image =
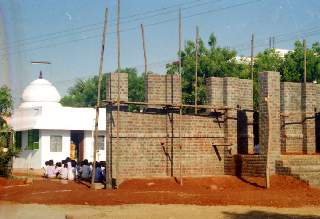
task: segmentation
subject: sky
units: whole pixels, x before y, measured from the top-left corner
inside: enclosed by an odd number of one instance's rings
[[[292,49],[295,40],[307,39],[308,46],[319,40],[320,32],[320,0],[121,0],[121,28],[121,67],[136,67],[139,72],[143,71],[144,63],[140,24],[144,24],[148,65],[148,69],[156,73],[165,74],[165,64],[177,60],[178,42],[178,9],[182,10],[182,34],[183,42],[195,39],[196,26],[199,26],[200,36],[206,43],[211,32],[216,35],[218,46],[233,48],[241,55],[248,56],[250,52],[251,33],[255,33],[256,53],[269,47],[268,40],[269,36],[275,36],[277,48]],[[63,97],[77,79],[85,79],[98,74],[104,14],[105,8],[109,8],[108,31],[104,56],[103,72],[113,72],[117,68],[116,51],[116,0],[0,0],[0,85],[8,85],[12,90],[16,107],[19,103],[22,91],[30,82],[38,77],[39,71],[43,71],[44,77],[54,84]],[[50,61],[51,65],[32,65],[30,61]]]

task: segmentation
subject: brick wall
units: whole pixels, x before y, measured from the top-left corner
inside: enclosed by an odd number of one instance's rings
[[[179,176],[180,159],[179,142],[179,124],[178,119],[179,115],[174,113],[155,114],[123,112],[119,112],[119,139],[117,139],[117,112],[112,111],[112,133],[113,171],[114,175],[117,179],[137,177],[166,176]],[[183,115],[181,121],[181,141],[182,151],[181,155],[182,163],[182,171],[184,176],[224,175],[225,171],[225,165],[233,165],[224,161],[225,153],[224,147],[218,147],[216,151],[211,144],[219,144],[224,142],[223,121],[219,123],[212,118],[199,116],[187,115]],[[168,155],[167,157],[163,150],[162,143]],[[226,167],[229,172],[231,168]]]
[[[288,153],[292,152],[297,153],[314,153],[316,149],[316,125],[314,116],[316,115],[314,113],[319,103],[317,96],[319,93],[319,85],[308,83],[305,86],[303,83],[281,82],[281,111],[284,115],[281,119],[282,126],[281,127],[282,136],[281,141],[281,146],[282,152],[286,152]]]
[[[238,155],[236,159],[237,164],[236,173],[237,176],[251,176],[264,177],[266,172],[266,156],[264,155]]]
[[[221,106],[240,107],[240,111],[232,110],[227,111],[226,119],[225,134],[229,142],[233,144],[232,152],[233,154],[242,153],[253,153],[253,113],[249,110],[253,108],[253,96],[252,81],[250,80],[241,79],[229,77],[222,78],[216,77],[211,77],[206,80],[207,101],[209,105]]]
[[[108,150],[112,145],[113,176],[118,179],[138,177],[173,176],[179,177],[180,159],[182,164],[182,176],[199,176],[233,174],[261,176],[265,175],[265,155],[266,149],[270,144],[271,173],[275,173],[276,161],[280,160],[280,150],[291,151],[303,151],[306,144],[308,152],[314,150],[314,145],[309,146],[315,139],[315,123],[295,124],[304,118],[308,119],[306,114],[295,114],[291,117],[284,117],[280,120],[280,112],[305,112],[313,109],[320,104],[316,97],[320,92],[319,85],[308,85],[304,88],[301,84],[293,83],[280,83],[280,74],[276,72],[263,72],[259,74],[261,99],[259,113],[260,129],[260,148],[262,155],[238,156],[238,153],[247,153],[253,152],[253,135],[252,124],[253,116],[251,111],[253,107],[252,88],[252,81],[234,78],[208,78],[206,82],[208,105],[237,107],[238,110],[220,111],[218,118],[208,116],[182,115],[181,122],[181,150],[180,154],[179,125],[179,113],[160,110],[155,112],[135,113],[120,111],[118,115],[114,109],[107,112],[109,120],[107,144]],[[175,75],[171,76],[149,74],[146,78],[146,101],[179,104],[181,96],[179,77]],[[127,78],[124,74],[121,81],[123,99],[127,99]],[[269,116],[264,97],[269,97],[270,112]],[[229,148],[218,145],[226,142],[232,144],[230,153]],[[117,78],[111,74],[110,80],[117,85]],[[269,129],[271,134],[271,141],[269,145],[268,139]],[[111,85],[111,97],[116,95],[112,92],[115,88]],[[307,95],[303,96],[304,90],[308,90]],[[170,91],[173,84],[173,97]],[[269,127],[269,120],[271,120],[272,127]],[[117,128],[118,120],[119,116],[119,127]],[[282,130],[280,124],[284,125]],[[117,139],[117,130],[119,134]]]
[[[118,77],[119,75],[120,99],[122,101],[128,101],[128,74],[126,73],[108,73],[106,79],[106,94],[107,100],[117,100],[118,94]]]
[[[275,166],[276,160],[279,160],[280,156],[281,147],[280,134],[280,74],[277,72],[262,72],[259,74],[260,90],[259,118],[259,125],[260,123],[259,131],[260,149],[261,153],[265,155],[269,151],[270,170],[271,174],[275,174]],[[268,105],[265,99],[266,97],[268,97]],[[269,142],[269,134],[271,135],[270,138],[271,142]],[[271,127],[268,125],[271,124]],[[269,108],[267,107],[269,104]]]
[[[301,112],[302,107],[301,94],[302,88],[301,83],[282,82],[280,85],[281,99],[280,97],[281,103],[281,112],[284,114],[281,118],[282,126],[281,125],[282,130],[281,145],[282,152],[302,152],[303,146],[303,131],[302,118],[302,114],[296,114],[296,112]],[[294,114],[289,114],[294,112]]]
[[[145,87],[146,85],[145,94],[145,101],[148,102],[155,103],[153,102],[163,103],[167,103],[180,104],[181,102],[181,95],[180,76],[178,75],[166,75],[148,74],[145,79]]]

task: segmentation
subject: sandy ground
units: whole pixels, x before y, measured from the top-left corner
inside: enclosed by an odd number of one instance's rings
[[[242,219],[253,218],[296,218],[300,219],[313,218],[320,218],[320,189],[311,188],[306,184],[291,177],[275,176],[271,177],[271,188],[267,190],[263,188],[264,178],[242,178],[230,177],[185,178],[183,187],[178,184],[174,178],[156,179],[137,179],[124,181],[117,190],[93,190],[78,182],[67,182],[59,180],[48,180],[44,179],[34,180],[31,184],[27,184],[22,180],[10,180],[0,177],[0,219],[39,219],[51,219],[67,218],[71,219],[102,218],[162,218],[174,219],[181,218],[185,219],[208,218],[227,218],[231,219],[238,218]]]
[[[152,179],[135,179],[124,181],[117,190],[93,190],[81,183],[71,181],[51,180],[41,179],[35,180],[30,184],[25,184],[23,180],[11,180],[0,178],[0,200],[24,204],[34,204],[61,205],[65,204],[78,205],[95,205],[99,206],[114,205],[139,204],[158,204],[163,205],[174,204],[197,205],[209,206],[238,205],[273,207],[296,207],[315,206],[320,207],[320,189],[311,188],[306,184],[292,177],[276,176],[271,177],[271,188],[267,190],[263,188],[264,182],[264,178],[254,178],[240,179],[236,177],[228,176],[222,177],[186,178],[182,187],[174,178]]]
[[[29,204],[15,204],[8,202],[0,202],[0,218],[7,219],[62,219],[66,218],[81,219],[87,219],[92,218],[97,219],[114,218],[133,219],[144,218],[161,219],[165,218],[170,219],[176,219],[181,218],[185,219],[210,218],[226,218],[230,219],[237,218],[243,219],[252,218],[260,219],[267,218],[295,218],[299,219],[314,218],[320,218],[320,208],[305,207],[301,208],[281,208],[261,207],[239,206],[207,206],[185,205],[151,205],[147,204],[112,206],[97,206],[75,205],[51,205]]]

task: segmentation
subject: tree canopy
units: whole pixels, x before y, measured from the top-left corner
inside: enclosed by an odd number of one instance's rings
[[[0,145],[4,146],[4,134],[9,128],[6,122],[5,118],[10,116],[13,106],[13,100],[12,98],[10,89],[6,86],[1,86],[0,89]]]
[[[8,148],[11,136],[12,136],[12,131],[8,125],[5,118],[11,115],[11,113],[13,106],[13,101],[10,90],[7,86],[3,86],[1,87],[0,88],[0,168],[0,175],[6,175],[7,173],[8,172],[4,171],[7,164],[15,153],[15,148],[11,147],[6,151],[2,150],[5,148]]]
[[[199,39],[198,66],[198,104],[206,104],[206,98],[205,79],[212,76],[219,77],[236,77],[244,79],[249,79],[251,75],[250,63],[244,60],[242,62],[236,59],[237,54],[236,50],[231,49],[218,46],[218,41],[214,34],[211,34],[206,44],[203,39]],[[294,50],[282,57],[279,54],[275,49],[267,49],[259,53],[255,56],[253,69],[254,73],[253,89],[254,97],[254,109],[257,109],[259,104],[258,73],[262,71],[276,71],[280,72],[282,81],[300,82],[303,78],[303,71],[304,49],[301,41],[296,41],[294,45]],[[66,106],[91,107],[95,106],[97,98],[97,91],[98,77],[94,76],[86,80],[78,80],[69,90],[67,95],[62,99],[61,103]],[[183,102],[187,104],[194,104],[195,88],[195,43],[189,39],[181,52],[182,82]],[[144,101],[144,80],[143,76],[138,74],[137,70],[133,68],[127,68],[120,71],[128,73],[128,78],[129,100],[134,101]],[[317,74],[320,73],[320,45],[317,41],[307,51],[307,82],[318,80]],[[178,74],[179,63],[175,62],[166,64],[167,74]],[[103,75],[102,86],[102,99],[105,99],[105,75]],[[131,106],[129,109],[137,109]]]
[[[213,33],[211,34],[208,40],[208,45],[206,46],[202,39],[199,40],[198,61],[199,59],[198,76],[198,104],[206,104],[205,83],[205,78],[213,76],[218,77],[236,77],[245,79],[249,79],[251,76],[250,63],[244,61],[240,62],[236,60],[236,51],[228,48],[224,48],[217,46],[217,40]],[[254,59],[253,73],[254,73],[253,91],[254,95],[254,108],[257,109],[259,102],[258,98],[259,94],[258,83],[258,73],[264,71],[276,71],[280,72],[282,81],[300,82],[302,80],[304,68],[303,66],[304,54],[304,49],[301,41],[295,41],[295,46],[293,51],[291,51],[282,58],[275,49],[267,49],[257,54]],[[195,43],[192,41],[187,41],[185,48],[181,52],[182,81],[183,97],[183,103],[194,104],[195,70]],[[317,74],[320,73],[320,44],[317,42],[312,45],[312,47],[307,49],[307,81],[310,82],[318,79]],[[176,62],[167,64],[167,74],[174,74],[178,73],[178,69],[179,63]]]
[[[13,100],[12,98],[10,89],[6,86],[1,86],[0,89],[0,115],[3,116],[9,116],[11,112],[13,105]]]
[[[86,80],[77,80],[73,86],[68,90],[68,94],[61,99],[61,104],[65,106],[82,107],[95,107],[97,100],[98,80],[98,76],[94,76]],[[128,89],[129,95],[128,97],[130,101],[144,101],[144,77],[138,74],[137,70],[134,68],[127,68],[119,70],[122,72],[128,73]],[[106,99],[106,74],[103,74],[101,86],[101,96],[102,100]]]
[[[208,45],[206,46],[203,40],[199,38],[198,61],[199,59],[198,70],[198,104],[203,104],[206,102],[205,83],[205,78],[214,76],[217,77],[232,77],[249,78],[249,66],[245,64],[236,61],[236,51],[230,49],[217,46],[217,40],[213,33],[211,34],[208,41]],[[185,48],[181,52],[181,56],[182,76],[183,80],[182,84],[183,96],[183,102],[187,104],[194,104],[194,100],[195,92],[194,94],[195,80],[195,52],[196,54],[195,43],[192,41],[187,41]],[[173,74],[178,72],[178,67],[179,63],[171,63],[166,65],[168,74]]]

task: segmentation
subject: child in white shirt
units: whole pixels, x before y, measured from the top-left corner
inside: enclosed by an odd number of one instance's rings
[[[55,171],[56,177],[60,178],[61,176],[62,165],[61,162],[57,162],[56,164]]]
[[[60,174],[60,178],[63,179],[68,179],[68,167],[67,163],[65,163],[63,168],[61,169]]]
[[[43,169],[43,176],[46,177],[48,176],[47,171],[49,165],[49,161],[46,161],[45,163],[45,167],[41,168]]]
[[[72,167],[68,168],[68,180],[74,180],[76,175],[76,167],[75,169],[76,163],[75,162],[71,162],[71,166]]]
[[[56,173],[55,168],[53,165],[53,160],[50,160],[49,162],[49,166],[47,168],[47,177],[50,178],[54,178],[56,177]]]

